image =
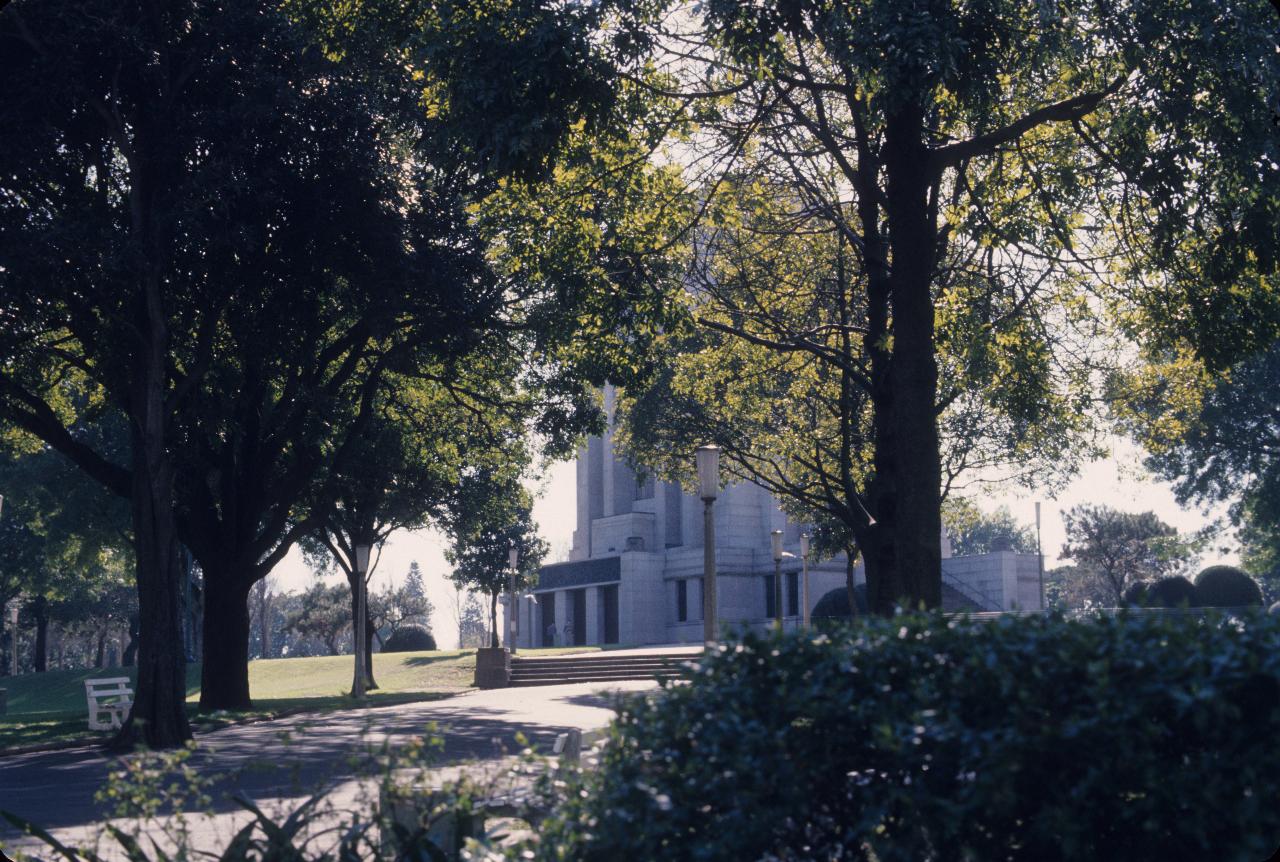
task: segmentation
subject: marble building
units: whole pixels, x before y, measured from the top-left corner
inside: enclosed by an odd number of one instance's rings
[[[517,600],[516,643],[522,647],[610,644],[642,645],[688,643],[702,641],[703,502],[674,484],[648,479],[641,481],[613,446],[613,433],[589,439],[577,456],[576,524],[569,561],[543,566],[537,586]],[[785,625],[799,625],[801,600],[799,542],[802,526],[790,521],[769,492],[749,482],[723,488],[714,508],[720,624],[764,630],[773,620],[773,561],[770,533],[782,529],[787,556],[782,564]],[[943,536],[944,608],[978,610],[1039,609],[1038,561],[1036,555],[1004,552],[964,557],[951,557],[949,541]],[[845,590],[843,556],[809,565],[809,609],[832,590]],[[605,389],[606,411],[613,416],[614,391]],[[854,577],[861,582],[861,566]]]

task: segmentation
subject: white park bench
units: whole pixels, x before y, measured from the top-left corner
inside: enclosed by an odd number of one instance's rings
[[[95,679],[84,680],[89,714],[88,720],[90,730],[110,730],[120,728],[132,705],[134,691],[130,687],[131,680],[127,677]]]

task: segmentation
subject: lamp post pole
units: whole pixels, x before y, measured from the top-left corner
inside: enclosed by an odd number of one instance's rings
[[[700,488],[700,496],[704,503],[704,565],[703,598],[704,638],[706,645],[714,644],[718,635],[715,537],[713,505],[718,495],[719,479],[719,448],[712,443],[697,448],[695,456]]]
[[[1040,610],[1045,611],[1044,563],[1041,542],[1041,504],[1038,500],[1035,504],[1035,513],[1037,537],[1038,574],[1040,602]]]
[[[784,617],[782,600],[783,594],[781,583],[781,564],[783,557],[783,551],[782,546],[783,534],[782,530],[772,530],[771,535],[772,550],[775,563],[775,574],[773,586],[775,618],[775,627],[778,633],[783,633]]]
[[[11,676],[17,677],[19,666],[19,641],[18,637],[19,603],[19,599],[15,596],[10,609],[11,637]]]
[[[508,559],[508,598],[505,631],[505,642],[510,653],[514,655],[517,650],[514,638],[515,624],[514,617],[517,611],[515,594],[516,586],[516,579],[519,557],[519,551],[513,540],[510,544]]]
[[[810,551],[810,535],[806,532],[800,535],[800,548],[802,563],[802,626],[807,629],[810,625],[810,607],[809,576],[807,564]]]
[[[355,672],[353,680],[352,697],[360,700],[365,696],[366,684],[366,638],[367,610],[366,595],[367,591],[366,576],[369,566],[370,546],[366,544],[355,545],[356,591],[355,651]]]

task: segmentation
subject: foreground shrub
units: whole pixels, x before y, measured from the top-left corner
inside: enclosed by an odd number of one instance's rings
[[[437,650],[437,645],[435,639],[429,630],[421,625],[411,624],[401,625],[382,646],[382,652],[387,653]]]
[[[1262,591],[1257,582],[1241,569],[1227,565],[1215,565],[1204,569],[1196,576],[1194,584],[1196,604],[1203,607],[1235,607],[1262,606],[1264,602]]]
[[[1280,620],[1259,613],[1242,619],[1119,617],[1072,621],[1054,617],[1013,618],[984,623],[930,616],[877,619],[827,635],[756,638],[721,646],[712,657],[659,698],[629,700],[623,707],[598,772],[570,791],[560,816],[543,824],[540,858],[594,860],[753,859],[1014,860],[1267,859],[1280,840]]]

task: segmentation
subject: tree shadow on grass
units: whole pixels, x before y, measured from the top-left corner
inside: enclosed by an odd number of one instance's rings
[[[448,661],[457,661],[468,657],[468,653],[452,653],[450,654],[420,655],[407,657],[403,660],[403,664],[408,667],[421,667]]]

